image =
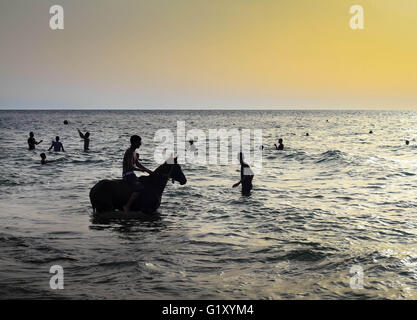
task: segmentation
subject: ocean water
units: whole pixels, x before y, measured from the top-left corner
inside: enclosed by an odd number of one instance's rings
[[[417,112],[371,111],[0,111],[0,298],[131,299],[417,299],[417,167]],[[93,216],[88,194],[91,187],[101,179],[120,178],[123,154],[131,134],[141,134],[144,143],[139,151],[143,164],[153,170],[157,167],[152,155],[157,144],[153,139],[157,129],[166,128],[176,131],[177,120],[185,121],[187,129],[263,129],[263,167],[253,180],[254,188],[250,197],[241,197],[240,190],[230,188],[239,178],[240,165],[201,165],[183,164],[182,168],[188,180],[185,186],[169,183],[164,193],[158,217],[154,219],[98,219]],[[52,290],[49,285],[51,265],[61,265],[64,270],[64,290]],[[363,269],[363,289],[351,288],[352,267]],[[90,152],[85,152],[75,127],[91,132]],[[58,134],[65,147],[66,153],[47,152],[51,141]],[[35,151],[27,151],[27,141],[29,131],[34,131],[36,140],[44,140]],[[39,152],[47,153],[48,159],[60,159],[55,163],[40,166]],[[285,151],[279,152],[272,148],[279,137],[284,139]],[[71,123],[63,126],[65,118]]]

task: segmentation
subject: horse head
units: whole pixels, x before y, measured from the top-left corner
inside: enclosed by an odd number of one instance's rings
[[[177,161],[177,160],[176,156],[175,158],[170,158],[164,163],[158,167],[155,171],[156,176],[161,176],[167,179],[172,179],[172,182],[176,181],[183,185],[187,183],[187,180],[180,166]]]
[[[173,160],[174,163],[169,163],[170,161],[166,162],[168,166],[170,166],[169,174],[169,178],[171,178],[173,183],[176,181],[180,183],[180,185],[185,185],[187,182],[187,180],[182,170],[180,165],[177,162],[177,158],[176,156]]]

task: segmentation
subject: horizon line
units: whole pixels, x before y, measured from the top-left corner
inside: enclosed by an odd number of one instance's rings
[[[116,108],[51,108],[45,107],[47,108],[38,107],[34,108],[26,107],[6,107],[0,106],[0,111],[417,111],[416,108],[409,107],[391,108],[387,108],[381,107],[381,109],[377,109],[374,107],[332,107],[334,108],[326,107],[320,108],[290,107],[279,108],[277,107],[266,108],[264,107],[257,109],[257,107],[245,107],[241,108],[235,107],[225,108],[213,107],[215,108],[199,107],[183,107],[161,108],[138,107]]]

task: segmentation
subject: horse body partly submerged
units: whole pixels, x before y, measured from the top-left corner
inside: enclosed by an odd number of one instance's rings
[[[144,189],[135,200],[131,207],[131,211],[141,211],[147,213],[151,213],[157,210],[161,203],[162,194],[169,179],[177,181],[183,186],[187,181],[180,167],[175,158],[173,163],[166,162],[158,167],[153,174],[137,178],[144,184]],[[131,187],[124,181],[119,179],[117,180],[100,180],[90,191],[90,200],[94,211],[98,213],[103,212],[107,212],[117,210],[123,210],[123,207],[128,201],[132,192]]]

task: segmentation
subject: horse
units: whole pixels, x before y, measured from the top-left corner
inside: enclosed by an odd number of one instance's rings
[[[154,213],[160,206],[163,192],[169,179],[172,179],[172,182],[176,181],[185,186],[187,180],[180,166],[177,162],[177,158],[173,158],[174,161],[169,161],[162,164],[149,176],[142,176],[138,178],[144,184],[144,189],[135,200],[132,204],[131,211],[140,211],[146,213]],[[102,180],[92,187],[89,196],[94,212],[101,213],[118,210],[123,211],[123,207],[128,201],[132,193],[130,186],[124,180],[118,179],[116,180]]]

